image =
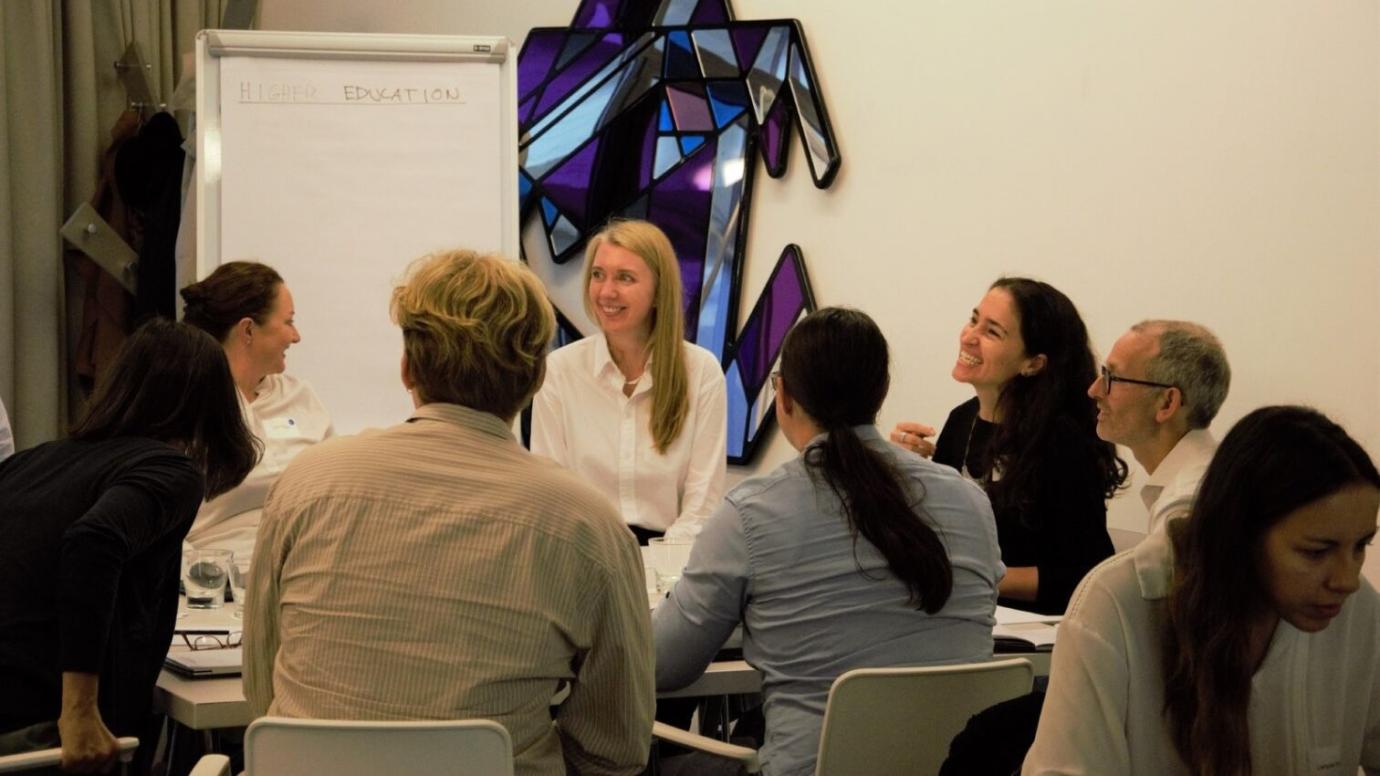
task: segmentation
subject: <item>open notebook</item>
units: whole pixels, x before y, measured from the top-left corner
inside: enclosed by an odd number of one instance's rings
[[[996,610],[997,623],[993,630],[995,652],[1052,651],[1054,644],[1061,615],[1043,615],[1005,607],[998,606]]]

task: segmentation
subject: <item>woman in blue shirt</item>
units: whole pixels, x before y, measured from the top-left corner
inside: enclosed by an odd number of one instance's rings
[[[999,558],[993,514],[984,491],[952,469],[890,446],[873,425],[889,384],[887,343],[873,321],[860,311],[830,307],[807,316],[789,334],[783,346],[780,372],[774,376],[777,418],[783,434],[803,454],[765,476],[746,481],[731,491],[701,532],[681,580],[654,614],[658,691],[682,687],[697,679],[734,628],[743,623],[743,657],[762,673],[766,734],[761,756],[765,774],[812,774],[829,687],[842,672],[861,667],[969,662],[990,658]]]

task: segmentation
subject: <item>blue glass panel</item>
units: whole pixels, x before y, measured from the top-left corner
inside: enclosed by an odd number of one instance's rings
[[[531,180],[524,172],[519,172],[519,187],[520,205],[525,203],[531,191],[533,185]]]
[[[695,30],[692,35],[702,72],[706,78],[736,78],[740,72],[731,38],[728,29]]]
[[[813,80],[802,48],[797,44],[791,44],[789,85],[797,116],[799,128],[806,147],[808,161],[815,181],[821,181],[826,175],[833,176],[827,172],[837,163],[838,153],[832,142],[832,134],[824,108],[814,89]]]
[[[735,307],[732,299],[738,273],[738,223],[744,187],[744,160],[747,155],[747,120],[745,115],[743,120],[720,135],[716,155],[713,192],[708,225],[700,313],[694,341],[712,352],[722,360],[729,338]]]
[[[674,130],[674,124],[672,120],[671,114],[668,103],[664,101],[661,104],[658,125],[659,132],[670,132]]]
[[[698,60],[692,48],[688,32],[681,30],[672,32],[667,35],[668,44],[666,51],[665,76],[668,80],[689,79],[697,79],[701,77]]]
[[[695,10],[698,0],[662,0],[661,5],[652,23],[659,26],[676,26],[688,24]]]
[[[671,136],[657,138],[656,160],[653,172],[654,178],[659,178],[680,161],[681,155],[675,138]]]
[[[544,220],[548,227],[552,225],[558,214],[558,210],[554,204],[548,198],[542,197],[540,202],[543,212]]]
[[[745,111],[750,102],[750,98],[745,85],[740,82],[714,82],[706,85],[708,96],[717,126],[722,127],[732,122]]]
[[[684,136],[680,138],[680,146],[683,154],[688,155],[705,143],[703,136]]]
[[[563,253],[575,245],[579,238],[579,231],[565,216],[561,216],[552,229],[551,236],[553,251],[558,254]]]
[[[730,364],[725,373],[727,400],[727,454],[730,460],[739,460],[745,457],[745,446],[749,436],[747,430],[748,401],[743,388],[737,364]]]
[[[747,73],[748,91],[751,96],[757,120],[764,122],[786,78],[790,39],[790,28],[783,26],[770,28],[756,59]]]

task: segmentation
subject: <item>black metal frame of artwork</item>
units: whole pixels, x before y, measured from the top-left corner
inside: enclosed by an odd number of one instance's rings
[[[570,27],[532,29],[519,55],[520,207],[525,260],[563,264],[582,255],[584,242],[611,218],[646,218],[664,229],[677,251],[684,285],[686,338],[710,350],[722,361],[728,386],[728,460],[736,465],[750,461],[774,418],[770,379],[787,330],[816,306],[799,247],[787,244],[740,332],[734,332],[741,300],[748,213],[758,150],[771,177],[784,175],[792,125],[797,122],[815,186],[828,188],[840,167],[839,155],[800,24],[794,20],[735,21],[727,0],[582,0]],[[581,336],[562,315],[560,344]]]

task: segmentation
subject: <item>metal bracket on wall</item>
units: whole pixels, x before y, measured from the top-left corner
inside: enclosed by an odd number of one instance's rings
[[[150,113],[162,109],[164,105],[156,102],[151,89],[148,76],[150,66],[144,63],[139,44],[132,41],[126,48],[120,59],[114,63],[117,76],[125,90],[129,109],[139,111],[141,119],[147,118]]]
[[[82,203],[59,230],[61,235],[117,280],[132,296],[136,293],[137,284],[136,275],[138,255],[88,203]]]

